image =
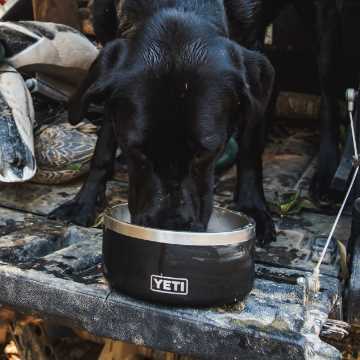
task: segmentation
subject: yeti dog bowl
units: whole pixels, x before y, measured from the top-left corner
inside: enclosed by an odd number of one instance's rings
[[[127,205],[123,204],[110,209],[105,216],[103,247],[104,273],[111,287],[131,296],[145,300],[172,305],[211,306],[229,304],[242,300],[252,289],[254,278],[254,269],[253,252],[255,236],[255,225],[248,217],[242,214],[215,207],[206,233],[201,233],[170,231],[148,228],[130,224],[130,215]]]

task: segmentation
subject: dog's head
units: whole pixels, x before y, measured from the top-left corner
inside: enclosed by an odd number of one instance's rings
[[[169,20],[167,24],[152,23],[146,27],[138,37],[132,40],[119,40],[108,46],[118,50],[103,54],[102,64],[109,63],[108,68],[82,96],[76,111],[81,113],[91,101],[105,102],[107,117],[114,125],[114,135],[127,158],[129,174],[129,205],[133,223],[164,229],[202,231],[206,229],[212,211],[214,180],[214,167],[228,140],[235,130],[241,130],[256,118],[256,112],[263,110],[259,104],[266,102],[262,88],[271,88],[272,74],[264,75],[257,54],[246,50],[210,29],[188,21],[180,26],[178,20]],[[266,61],[264,67],[270,67]]]

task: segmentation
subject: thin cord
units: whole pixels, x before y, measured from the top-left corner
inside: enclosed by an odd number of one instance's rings
[[[314,269],[314,273],[316,272],[318,273],[322,262],[324,258],[331,241],[332,238],[337,226],[346,204],[354,184],[359,171],[359,166],[357,166],[354,173],[351,183],[344,200],[340,209],[338,213],[335,221],[332,228],[327,240],[326,244],[323,250],[319,260],[315,268]]]
[[[314,270],[314,274],[319,274],[321,265],[331,241],[332,238],[337,226],[344,209],[353,187],[357,176],[359,171],[359,165],[357,165],[354,173],[349,187],[344,200],[335,220],[335,221],[329,235],[318,262]],[[358,153],[357,145],[354,126],[352,111],[349,111],[350,123],[351,130],[353,143],[355,160],[359,160]]]
[[[349,113],[352,136],[354,151],[354,156],[355,160],[354,164],[355,170],[349,187],[346,194],[343,202],[339,210],[331,230],[316,266],[314,267],[312,275],[302,278],[302,277],[298,279],[298,284],[305,287],[305,293],[304,302],[306,303],[310,293],[316,293],[320,291],[321,284],[320,283],[320,267],[323,261],[329,246],[332,238],[349,197],[354,185],[359,172],[360,168],[357,145],[354,127],[353,118],[353,105],[349,102],[353,101],[353,97],[347,95],[349,108],[348,109]]]
[[[354,150],[355,159],[358,160],[359,160],[358,156],[358,152],[356,139],[354,125],[352,111],[349,111],[350,121],[351,130],[352,134]]]

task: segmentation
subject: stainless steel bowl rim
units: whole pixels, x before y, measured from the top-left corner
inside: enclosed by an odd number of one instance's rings
[[[187,232],[164,230],[144,227],[128,223],[115,218],[110,214],[113,209],[127,204],[122,204],[113,207],[106,212],[104,218],[104,226],[106,230],[110,230],[122,235],[141,240],[177,245],[196,246],[214,246],[237,245],[251,241],[255,238],[256,234],[254,221],[242,213],[237,213],[231,210],[215,207],[216,210],[229,212],[242,217],[247,220],[248,224],[246,226],[226,232],[215,232],[209,233]]]

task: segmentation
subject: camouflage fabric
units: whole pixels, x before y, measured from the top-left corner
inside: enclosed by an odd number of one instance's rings
[[[53,125],[42,127],[35,137],[35,150],[38,166],[38,170],[32,182],[40,184],[59,184],[69,182],[84,175],[89,169],[90,162],[94,152],[97,138],[95,125],[87,123],[82,123],[75,127],[64,122],[63,124]]]

